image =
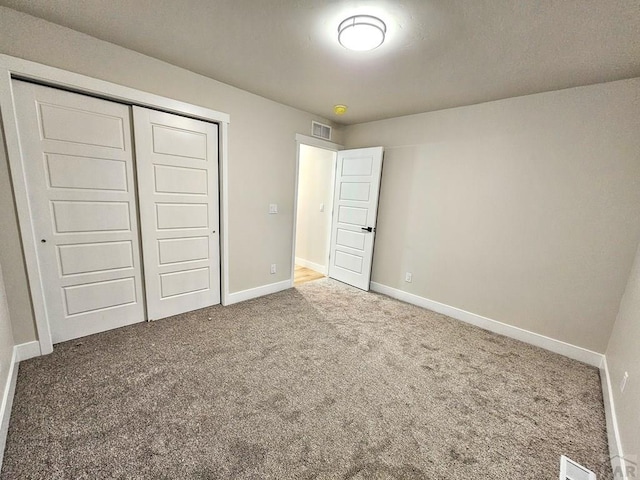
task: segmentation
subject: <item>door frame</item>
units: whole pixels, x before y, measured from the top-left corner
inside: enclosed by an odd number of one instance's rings
[[[0,114],[3,127],[15,203],[18,216],[19,229],[25,260],[30,294],[32,303],[41,355],[52,353],[53,346],[41,275],[37,257],[37,246],[32,221],[25,174],[25,164],[20,145],[12,83],[13,79],[25,80],[130,105],[137,105],[219,124],[219,167],[220,221],[221,301],[224,306],[228,303],[229,289],[228,188],[228,133],[230,118],[228,114],[79,74],[6,55],[0,53]]]
[[[295,134],[296,148],[296,161],[295,166],[294,189],[293,214],[292,254],[291,255],[291,273],[290,287],[294,287],[295,277],[295,261],[296,243],[297,221],[298,200],[299,182],[300,154],[300,146],[305,145],[331,151],[336,153],[346,148],[342,145],[302,134]],[[332,190],[335,189],[335,170],[337,162],[334,163],[334,171],[332,177]],[[327,262],[327,270],[329,266]]]

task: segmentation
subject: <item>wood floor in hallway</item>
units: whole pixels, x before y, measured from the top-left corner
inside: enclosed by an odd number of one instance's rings
[[[320,279],[326,277],[321,273],[317,272],[306,267],[303,267],[299,265],[295,265],[294,276],[294,285],[299,285],[311,281]]]

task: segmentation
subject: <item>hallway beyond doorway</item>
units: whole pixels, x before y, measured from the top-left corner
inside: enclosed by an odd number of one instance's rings
[[[294,286],[297,286],[307,282],[317,280],[326,277],[321,273],[317,272],[311,269],[299,265],[295,265],[294,276]]]

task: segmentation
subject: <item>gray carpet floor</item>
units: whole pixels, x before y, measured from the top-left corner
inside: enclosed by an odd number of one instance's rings
[[[331,280],[318,280],[287,291],[227,307],[214,307],[147,324],[140,324],[57,345],[53,354],[21,363],[1,479],[369,479],[557,479],[561,453],[595,470],[599,480],[611,479],[599,374],[597,369],[384,296],[362,292]]]

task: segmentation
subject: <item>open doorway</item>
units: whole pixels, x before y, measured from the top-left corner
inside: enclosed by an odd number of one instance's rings
[[[296,200],[296,213],[294,247],[294,269],[292,277],[294,286],[307,282],[323,278],[328,274],[333,204],[337,149],[324,148],[300,142],[298,146],[298,158]]]
[[[370,289],[379,193],[384,149],[380,146],[345,150],[339,145],[302,135],[295,135],[298,146],[297,153],[291,279],[291,287],[327,276],[365,291]]]

